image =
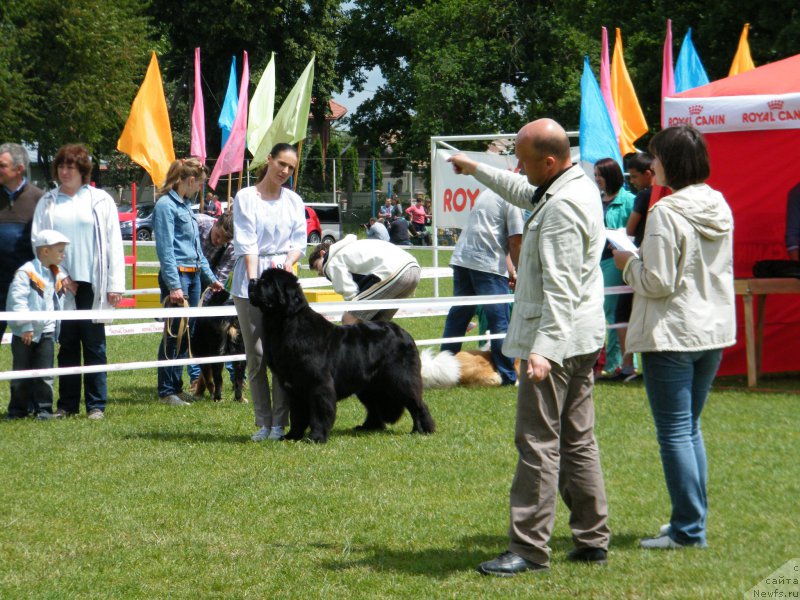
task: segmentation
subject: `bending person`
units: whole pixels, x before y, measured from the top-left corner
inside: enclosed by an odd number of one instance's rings
[[[335,290],[348,301],[406,298],[414,294],[421,276],[421,270],[416,259],[409,253],[388,242],[372,239],[358,240],[355,235],[351,234],[335,244],[325,242],[316,246],[309,257],[309,266],[331,281]],[[390,321],[398,309],[380,309],[364,311],[345,312],[342,316],[342,324],[347,325],[363,321]]]
[[[307,231],[304,206],[301,197],[283,185],[295,172],[298,160],[297,152],[292,145],[281,143],[273,147],[256,185],[239,190],[234,200],[234,253],[236,261],[233,273],[231,291],[239,320],[247,358],[247,372],[258,431],[250,438],[254,441],[282,440],[288,420],[288,407],[286,395],[279,381],[273,376],[272,397],[270,392],[266,363],[263,356],[262,337],[263,331],[261,310],[249,303],[249,290],[263,271],[269,268],[281,268],[293,273],[294,266],[305,251]]]

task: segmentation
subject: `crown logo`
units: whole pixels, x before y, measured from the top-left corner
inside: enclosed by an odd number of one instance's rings
[[[689,108],[689,113],[692,115],[699,115],[703,110],[703,106],[701,105],[691,105]]]
[[[781,100],[775,100],[768,102],[768,107],[772,110],[780,110],[784,107],[784,102]]]

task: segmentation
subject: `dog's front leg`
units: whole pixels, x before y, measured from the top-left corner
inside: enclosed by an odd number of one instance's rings
[[[309,400],[309,404],[311,408],[310,420],[311,432],[311,440],[318,443],[325,443],[328,438],[336,417],[336,398],[335,391],[332,381],[330,384],[320,386],[313,391]]]
[[[294,392],[287,392],[289,402],[290,422],[290,428],[284,439],[297,441],[303,439],[305,432],[309,425],[309,407],[304,398],[298,398]]]

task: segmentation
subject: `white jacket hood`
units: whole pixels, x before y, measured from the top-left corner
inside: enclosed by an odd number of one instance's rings
[[[655,205],[672,210],[683,216],[698,233],[707,239],[712,240],[729,235],[733,228],[733,220],[730,208],[721,193],[703,183],[683,188],[663,198]]]

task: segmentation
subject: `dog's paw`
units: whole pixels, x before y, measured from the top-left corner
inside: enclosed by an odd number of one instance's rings
[[[310,437],[312,443],[322,444],[326,443],[328,439],[328,435],[321,431],[312,431]]]

